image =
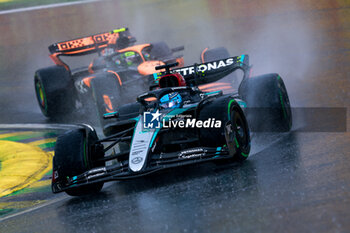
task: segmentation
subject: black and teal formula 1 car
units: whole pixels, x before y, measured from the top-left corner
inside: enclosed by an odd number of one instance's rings
[[[289,131],[292,123],[291,111],[287,92],[282,79],[278,74],[270,74],[254,77],[249,77],[250,69],[248,55],[242,55],[181,68],[172,70],[177,64],[167,64],[156,68],[167,70],[161,74],[153,74],[160,88],[138,96],[137,102],[120,106],[116,112],[105,114],[105,118],[115,119],[112,123],[107,124],[104,128],[105,138],[98,138],[95,129],[88,125],[82,125],[60,136],[57,141],[53,161],[52,189],[54,193],[65,191],[68,195],[78,196],[100,191],[104,182],[138,177],[164,169],[196,163],[211,161],[229,162],[246,160],[250,152],[250,131],[266,129],[274,131]],[[226,77],[236,70],[243,70],[243,76],[236,91],[225,95],[221,90],[203,92],[197,86],[215,82]]]

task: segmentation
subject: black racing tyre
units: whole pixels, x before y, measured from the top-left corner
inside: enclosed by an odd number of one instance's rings
[[[239,93],[242,98],[247,104],[247,117],[251,130],[257,132],[286,132],[290,130],[292,125],[292,114],[288,94],[282,78],[277,74],[266,74],[260,76],[248,78],[242,81],[241,85],[239,88]]]
[[[214,118],[217,120],[221,120],[221,128],[199,128],[200,141],[202,146],[217,147],[221,147],[226,145],[230,151],[235,151],[232,158],[234,160],[244,160],[248,157],[250,150],[250,134],[248,124],[244,114],[238,103],[230,96],[225,95],[216,99],[213,101],[206,104],[200,109],[198,119],[204,121],[210,118]],[[225,135],[228,128],[232,130]]]
[[[99,153],[95,152],[98,150],[93,150],[91,146],[95,144],[98,139],[95,131],[90,129],[88,126],[84,129],[74,129],[69,131],[58,137],[55,148],[55,154],[53,158],[53,169],[58,175],[58,179],[64,182],[67,177],[72,177],[80,174],[94,167],[103,166],[103,162],[96,161],[104,156],[102,151]],[[103,183],[96,183],[82,186],[75,188],[69,189],[65,191],[68,195],[74,196],[78,196],[85,195],[98,192],[102,189]]]
[[[218,47],[220,48],[209,49],[204,52],[203,53],[201,56],[201,60],[203,63],[207,62],[211,62],[216,60],[228,58],[230,57],[230,55],[227,49],[223,47]]]
[[[107,74],[102,74],[92,79],[91,82],[92,95],[97,111],[97,115],[102,128],[107,124],[116,121],[113,119],[104,119],[103,116],[106,112],[107,113],[115,112],[121,101],[120,86],[119,82],[116,76],[110,73],[105,73]]]
[[[64,67],[60,66],[52,66],[46,68],[40,69],[35,72],[34,81],[36,95],[40,109],[45,116],[49,118],[55,118],[60,117],[71,112],[74,108],[74,101],[75,93],[74,84],[69,71],[67,71]]]
[[[248,156],[250,151],[250,134],[249,130],[248,123],[242,110],[236,102],[231,109],[231,114],[230,121],[226,124],[226,128],[229,128],[226,135],[226,140],[228,144],[229,149],[233,149],[231,148],[234,147],[234,151],[233,160],[236,161],[241,161],[246,160]]]

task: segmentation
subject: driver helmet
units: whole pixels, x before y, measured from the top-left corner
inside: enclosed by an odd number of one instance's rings
[[[173,92],[168,94],[167,94],[160,98],[160,105],[161,107],[166,109],[171,108],[178,108],[182,106],[182,102],[183,102],[181,95],[177,92]]]
[[[151,54],[147,52],[143,52],[143,55],[146,61],[150,60],[151,55],[149,55]]]
[[[132,51],[128,51],[130,52],[125,52],[125,60],[128,66],[129,64],[129,66],[132,65],[137,62],[138,58],[136,53]]]

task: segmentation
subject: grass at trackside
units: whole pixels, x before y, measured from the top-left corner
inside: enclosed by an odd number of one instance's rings
[[[78,1],[79,0],[0,0],[0,11],[14,9],[19,8],[36,6],[52,4],[57,3],[62,3]]]

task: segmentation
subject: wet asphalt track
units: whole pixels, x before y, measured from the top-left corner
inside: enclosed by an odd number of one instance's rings
[[[283,1],[228,1],[201,0],[189,1],[108,1],[83,5],[6,15],[0,15],[0,75],[1,79],[0,104],[0,123],[49,123],[41,114],[35,99],[32,76],[36,69],[52,64],[47,57],[47,46],[54,42],[124,26],[128,26],[139,42],[165,40],[171,46],[185,45],[185,60],[187,64],[198,61],[201,50],[206,47],[226,46],[234,55],[248,53],[254,66],[253,75],[277,71],[284,78],[293,107],[349,107],[350,74],[350,4],[345,1],[294,1],[290,3]],[[291,133],[279,135],[257,135],[253,141],[253,155],[244,163],[220,167],[210,164],[206,164],[172,170],[132,181],[109,183],[99,195],[82,198],[65,198],[50,205],[0,222],[0,232],[219,232],[348,232],[350,228],[350,134],[346,132],[330,133],[300,132],[297,127]],[[295,122],[296,127],[302,123]]]

